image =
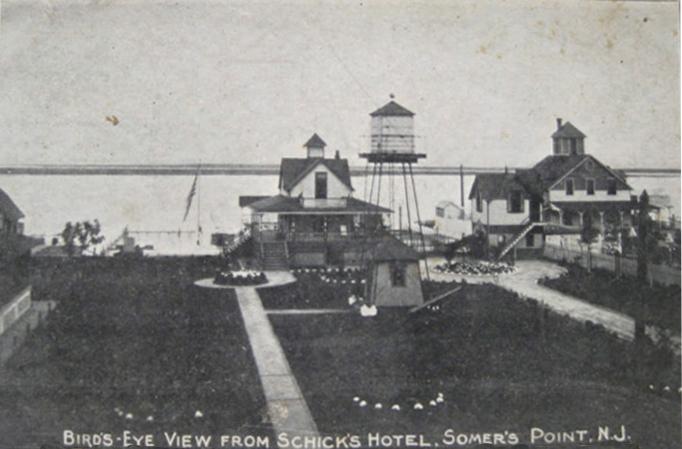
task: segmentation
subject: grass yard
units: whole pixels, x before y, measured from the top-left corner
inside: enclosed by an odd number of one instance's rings
[[[405,310],[382,309],[376,318],[362,318],[358,315],[279,315],[270,317],[320,430],[332,434],[375,432],[422,432],[432,441],[440,441],[446,428],[461,432],[517,432],[525,442],[532,425],[552,430],[588,429],[595,432],[598,425],[625,426],[629,434],[648,448],[671,449],[680,447],[679,359],[657,364],[653,345],[639,373],[634,372],[631,344],[619,340],[598,326],[580,324],[547,311],[531,301],[523,301],[513,294],[491,285],[466,285],[456,297],[443,302],[440,311],[428,311],[408,317]],[[428,404],[442,393],[445,401],[434,406]],[[356,396],[368,403],[363,409],[353,400]],[[424,406],[424,410],[413,410],[417,401]],[[400,405],[401,411],[391,410],[393,403]],[[438,288],[445,290],[453,286],[442,284]],[[374,408],[376,403],[382,403],[381,411]],[[649,383],[655,386],[655,393],[648,389]]]
[[[317,272],[300,272],[295,274],[298,282],[280,287],[273,287],[257,289],[265,307],[269,309],[299,309],[332,308],[347,308],[349,295],[354,294],[364,296],[364,284],[359,283],[360,277],[357,273],[346,277],[358,281],[354,284],[348,283],[339,283],[325,282],[320,278],[325,275]]]
[[[0,372],[0,446],[4,448],[37,447],[49,443],[60,447],[61,432],[65,429],[88,433],[107,432],[118,434],[126,429],[139,433],[155,433],[157,446],[162,442],[160,431],[227,433],[231,432],[269,434],[262,424],[264,401],[239,309],[232,291],[203,289],[191,285],[197,278],[212,276],[217,260],[189,259],[143,259],[133,262],[113,259],[71,260],[41,262],[33,274],[34,299],[55,299],[60,303],[47,322],[36,331]],[[198,409],[204,417],[194,417]]]
[[[543,279],[541,284],[567,294],[575,296],[597,305],[615,310],[633,317],[637,316],[640,297],[645,298],[647,323],[669,330],[678,336],[680,332],[682,297],[680,286],[642,285],[633,277],[623,277],[617,280],[612,272],[594,268],[591,273],[576,264],[569,264],[567,273],[556,279]]]

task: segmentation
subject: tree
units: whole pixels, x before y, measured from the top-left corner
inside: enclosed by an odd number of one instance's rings
[[[61,234],[67,254],[72,257],[77,252],[83,255],[88,249],[93,247],[103,242],[105,237],[101,233],[101,227],[99,222],[96,218],[93,222],[87,221],[73,223],[67,222],[64,229]]]
[[[599,236],[599,231],[593,227],[592,220],[592,212],[588,211],[584,216],[583,221],[583,225],[581,231],[580,237],[580,241],[587,246],[587,271],[591,273],[592,263],[592,245]]]

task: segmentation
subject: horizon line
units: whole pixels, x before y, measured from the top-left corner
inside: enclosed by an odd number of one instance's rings
[[[279,164],[271,164],[178,163],[174,164],[22,164],[0,165],[0,175],[159,175],[257,175],[262,176],[279,174]],[[461,175],[470,176],[487,173],[502,173],[506,171],[513,171],[529,167],[521,166],[516,167],[504,166],[475,166],[459,165],[435,166],[413,165],[413,174],[418,175]],[[670,177],[679,176],[682,172],[680,168],[658,168],[652,167],[644,168],[626,167],[616,169],[624,171],[626,176],[643,177]],[[361,166],[350,166],[351,176],[369,175],[371,171]]]

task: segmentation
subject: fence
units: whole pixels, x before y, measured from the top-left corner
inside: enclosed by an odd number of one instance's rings
[[[590,255],[586,249],[577,249],[546,244],[543,253],[544,256],[551,259],[560,261],[562,260],[579,263],[582,267],[587,267],[591,256],[591,267],[605,269],[613,272],[617,272],[619,263],[622,274],[632,276],[636,276],[637,272],[637,261],[632,259],[607,255],[593,252]],[[649,277],[650,281],[664,285],[680,285],[682,274],[680,270],[666,265],[657,265],[649,263],[648,268]]]
[[[0,309],[0,336],[31,307],[31,286],[27,287],[18,294],[8,303]]]

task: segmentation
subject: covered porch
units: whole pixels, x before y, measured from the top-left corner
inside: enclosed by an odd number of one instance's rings
[[[341,213],[332,213],[316,212],[303,214],[290,214],[284,213],[278,214],[276,221],[256,221],[251,224],[251,233],[256,241],[285,241],[292,242],[301,241],[320,242],[359,239],[383,229],[384,221],[381,214]]]

